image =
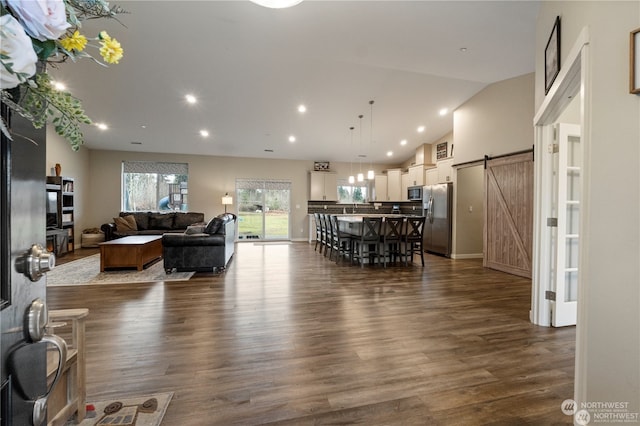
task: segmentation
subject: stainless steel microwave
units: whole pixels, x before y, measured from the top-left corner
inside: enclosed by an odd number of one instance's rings
[[[406,190],[408,190],[408,194],[407,199],[411,201],[421,201],[423,198],[423,187],[421,186],[411,186]]]

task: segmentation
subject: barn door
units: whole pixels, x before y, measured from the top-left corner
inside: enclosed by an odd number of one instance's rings
[[[534,178],[533,151],[491,159],[487,159],[485,169],[485,214],[484,237],[484,266],[490,268],[520,276],[531,278],[532,264],[533,216],[533,184]]]

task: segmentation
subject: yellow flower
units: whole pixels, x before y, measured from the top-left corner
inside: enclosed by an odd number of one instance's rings
[[[103,58],[106,62],[114,64],[118,64],[120,59],[123,57],[123,50],[120,44],[117,40],[110,37],[104,31],[100,33],[101,44],[100,53]]]
[[[77,29],[71,37],[67,37],[61,40],[60,39],[60,44],[68,51],[75,50],[79,52],[83,50],[87,44],[87,40],[85,36],[81,35]]]

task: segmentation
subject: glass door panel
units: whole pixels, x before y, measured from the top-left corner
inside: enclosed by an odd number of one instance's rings
[[[236,184],[236,195],[238,202],[238,240],[290,240],[290,182],[241,179],[237,179]]]

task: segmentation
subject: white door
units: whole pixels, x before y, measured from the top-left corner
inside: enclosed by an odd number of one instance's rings
[[[553,187],[551,204],[552,208],[550,225],[552,246],[551,255],[551,284],[553,288],[549,296],[551,307],[551,324],[556,327],[575,325],[577,318],[577,306],[579,274],[578,267],[580,204],[581,197],[580,190],[582,168],[582,150],[580,140],[580,126],[569,124],[558,124],[555,129],[556,142],[551,149],[553,153]]]

